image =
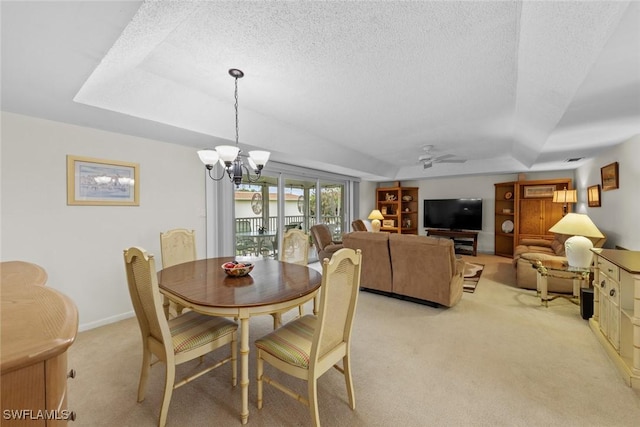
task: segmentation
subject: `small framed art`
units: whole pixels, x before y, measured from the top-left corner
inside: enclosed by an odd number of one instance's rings
[[[139,167],[138,163],[133,163],[67,155],[67,205],[139,206]]]
[[[601,168],[601,177],[602,191],[606,191],[620,188],[619,187],[619,173],[618,162],[614,162]]]
[[[600,195],[600,186],[598,183],[597,185],[589,186],[587,189],[588,206],[591,207],[599,207],[601,206]]]
[[[383,220],[382,223],[383,223],[382,226],[385,227],[395,227],[395,221],[393,220]]]
[[[524,195],[523,193],[524,198],[539,198],[552,197],[554,192],[556,189],[556,185],[533,185],[531,186],[525,186],[524,189]]]

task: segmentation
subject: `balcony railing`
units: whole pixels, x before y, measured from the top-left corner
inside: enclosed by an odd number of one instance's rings
[[[263,221],[263,218],[257,217],[240,217],[235,219],[236,223],[236,230],[249,231],[254,231],[259,230],[262,226],[269,230],[277,230],[277,216],[269,217],[266,225]],[[308,233],[311,226],[315,225],[317,219],[313,218],[306,218],[302,215],[295,216],[285,216],[285,228],[300,228]],[[342,230],[342,216],[324,216],[321,221],[328,225],[332,232],[334,240],[341,240]],[[275,250],[270,250],[269,256],[275,256]],[[271,247],[276,248],[275,244]]]

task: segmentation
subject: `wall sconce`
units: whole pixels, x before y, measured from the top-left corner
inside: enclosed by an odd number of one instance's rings
[[[600,192],[601,192],[599,183],[598,185],[589,186],[587,190],[588,202],[588,206],[591,207],[600,207],[601,205]]]
[[[568,213],[568,204],[577,202],[577,190],[567,190],[566,187],[562,190],[554,191],[553,196],[553,203],[563,203],[563,216]]]

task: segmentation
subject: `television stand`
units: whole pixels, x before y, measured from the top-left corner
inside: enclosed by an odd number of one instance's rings
[[[477,256],[477,243],[478,231],[460,231],[436,229],[426,229],[427,235],[429,236],[448,237],[454,241],[454,249],[456,254],[462,254],[466,255]]]

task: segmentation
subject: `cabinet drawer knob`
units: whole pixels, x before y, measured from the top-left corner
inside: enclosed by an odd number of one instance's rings
[[[611,289],[609,294],[613,297],[614,296],[616,292],[615,293],[615,289]]]
[[[72,379],[76,377],[76,373],[75,369],[72,369],[68,372],[67,376],[68,378],[72,378]]]
[[[604,288],[606,284],[606,281],[604,280],[602,280],[600,284],[601,287]]]
[[[608,272],[611,273],[613,273],[613,269],[609,268],[608,267]]]

